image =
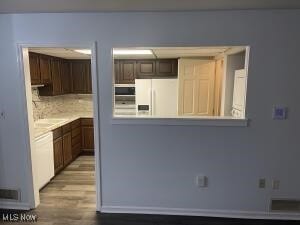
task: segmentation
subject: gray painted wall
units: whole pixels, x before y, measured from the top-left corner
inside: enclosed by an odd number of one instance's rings
[[[21,107],[25,99],[19,88],[21,80],[17,72],[16,43],[53,43],[58,42],[73,43],[98,41],[98,61],[100,97],[102,200],[104,206],[124,206],[238,210],[251,211],[266,211],[271,197],[279,197],[300,198],[299,161],[300,157],[299,140],[300,109],[299,104],[299,68],[300,32],[299,28],[300,11],[206,11],[208,12],[144,13],[55,14],[0,15],[1,33],[1,61],[1,100],[7,112],[6,120],[1,120],[1,160],[0,165],[1,185],[15,185],[25,193],[27,188],[24,171],[25,164],[23,112]],[[198,46],[201,45],[251,45],[247,103],[247,114],[250,119],[250,127],[159,126],[155,125],[111,125],[112,104],[111,77],[112,70],[111,48],[130,46]],[[289,107],[288,121],[273,121],[271,117],[273,104],[282,104]],[[200,173],[208,176],[209,187],[202,190],[195,187],[195,176]],[[267,190],[258,190],[257,184],[260,177],[267,177]],[[270,185],[272,177],[281,180],[280,190],[272,191]],[[14,95],[3,95],[8,90],[14,90]],[[25,195],[23,201],[27,201]]]

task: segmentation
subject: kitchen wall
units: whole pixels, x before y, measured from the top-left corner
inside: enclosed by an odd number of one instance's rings
[[[70,94],[54,96],[39,96],[37,88],[32,89],[33,110],[33,114],[34,120],[36,120],[49,117],[59,113],[66,113],[87,112],[93,112],[93,108],[92,95],[88,94]]]
[[[26,125],[23,108],[25,101],[22,77],[18,70],[17,43],[61,43],[91,43],[97,40],[97,63],[98,75],[101,148],[101,176],[102,210],[106,211],[191,214],[198,215],[272,216],[268,210],[270,198],[285,198],[300,199],[299,161],[300,155],[299,147],[300,83],[299,69],[300,33],[299,26],[300,10],[244,11],[229,11],[122,13],[94,13],[28,14],[0,15],[1,43],[0,59],[1,77],[0,87],[1,110],[5,111],[6,117],[1,119],[0,186],[21,188],[23,198],[19,205],[28,203],[28,181],[25,175],[29,172],[26,159],[25,138]],[[181,126],[116,124],[112,117],[112,62],[111,51],[112,47],[144,46],[206,46],[221,45],[251,45],[247,101],[248,127]],[[289,110],[288,119],[280,121],[272,120],[272,108],[275,104],[286,105]],[[195,176],[202,173],[208,177],[208,188],[200,189],[195,184]],[[258,189],[258,178],[267,178],[267,189]],[[280,179],[280,190],[271,190],[271,179]]]

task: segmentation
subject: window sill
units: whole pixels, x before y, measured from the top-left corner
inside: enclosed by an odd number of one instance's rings
[[[248,127],[248,119],[244,119],[229,117],[181,117],[171,118],[151,117],[147,117],[127,116],[114,116],[110,122],[114,125],[150,125],[173,126],[200,126],[223,127]]]

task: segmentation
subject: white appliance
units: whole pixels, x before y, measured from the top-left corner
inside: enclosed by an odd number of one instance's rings
[[[178,79],[136,79],[135,81],[136,101],[136,105],[137,115],[167,117],[177,116],[178,100]]]
[[[247,80],[247,76],[245,68],[240,70],[236,70],[235,72],[234,83],[233,97],[232,110],[232,116],[235,117],[240,118],[244,118],[245,116],[245,108],[246,96]]]
[[[36,138],[35,139],[35,150],[37,157],[37,181],[39,189],[40,189],[47,184],[54,175],[54,162],[53,141],[53,136],[52,132],[49,132],[45,134]]]

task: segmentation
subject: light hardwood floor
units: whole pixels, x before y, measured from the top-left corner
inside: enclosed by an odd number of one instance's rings
[[[40,192],[40,204],[36,209],[29,212],[29,213],[38,215],[38,223],[34,224],[56,225],[65,224],[65,225],[72,224],[80,224],[84,225],[95,224],[96,218],[100,215],[96,213],[96,203],[95,180],[95,171],[94,156],[80,156],[50,181]]]

